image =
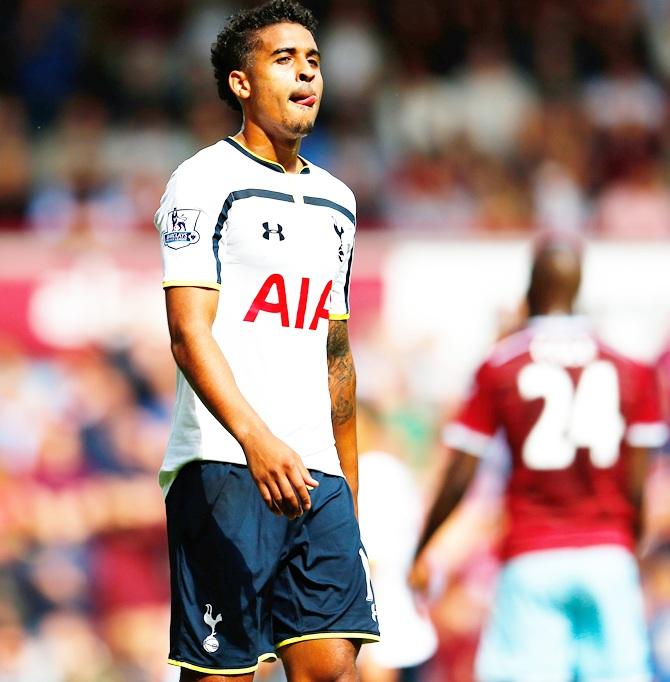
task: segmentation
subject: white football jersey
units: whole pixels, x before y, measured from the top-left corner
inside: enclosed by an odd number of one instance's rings
[[[274,434],[299,453],[308,468],[342,476],[332,430],[326,349],[328,320],[349,318],[349,290],[355,231],[355,199],[348,187],[324,170],[308,163],[299,174],[287,173],[282,166],[253,153],[229,137],[203,150],[180,165],[170,178],[154,220],[160,235],[164,274],[163,286],[198,286],[221,290],[212,333],[230,366],[240,391]],[[247,464],[239,443],[209,412],[178,369],[176,403],[170,438],[159,478],[165,492],[179,470],[188,460],[201,459]]]

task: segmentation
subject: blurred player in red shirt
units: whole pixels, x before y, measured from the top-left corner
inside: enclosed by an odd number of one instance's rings
[[[503,563],[490,621],[484,632],[477,657],[477,678],[485,682],[604,680],[627,682],[651,679],[648,645],[638,573],[634,552],[640,529],[641,500],[649,449],[660,446],[666,437],[653,370],[608,348],[592,334],[585,319],[574,314],[573,307],[581,279],[581,250],[572,240],[553,235],[537,248],[527,297],[529,318],[522,329],[498,342],[476,373],[471,391],[457,419],[445,431],[445,441],[454,454],[428,520],[410,577],[415,588],[425,588],[429,568],[423,547],[462,498],[491,439],[500,429],[510,448],[511,469],[505,492],[508,525],[502,548]]]

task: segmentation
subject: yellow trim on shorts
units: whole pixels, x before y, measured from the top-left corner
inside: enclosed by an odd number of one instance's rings
[[[254,672],[258,669],[261,662],[277,660],[277,655],[274,653],[265,653],[258,657],[258,662],[254,665],[246,668],[216,669],[206,668],[198,666],[185,662],[179,661],[172,659],[167,660],[168,664],[179,667],[181,667],[198,672],[221,675],[239,675]]]
[[[169,280],[162,283],[163,288],[178,286],[180,287],[185,286],[201,287],[219,290],[221,289],[221,284],[215,283],[208,281],[196,281],[174,280]]]
[[[346,314],[330,314],[329,316],[329,320],[347,320],[351,317],[349,313],[344,313]]]
[[[354,632],[323,632],[310,634],[289,638],[275,645],[275,649],[292,644],[303,641],[322,639],[360,639],[366,642],[376,642],[380,641],[380,636],[368,633]]]

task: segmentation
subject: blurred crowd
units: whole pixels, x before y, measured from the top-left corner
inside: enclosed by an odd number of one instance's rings
[[[168,577],[163,500],[155,478],[167,437],[174,371],[168,349],[162,353],[138,344],[128,352],[89,350],[43,360],[31,359],[7,341],[0,350],[0,679],[4,682],[126,682],[164,679],[168,623]]]
[[[0,682],[167,682],[175,679],[166,665],[169,586],[163,502],[156,476],[167,439],[173,390],[174,366],[166,344],[139,339],[126,348],[87,348],[36,360],[6,340],[0,350]],[[424,682],[472,682],[473,659],[482,625],[488,613],[497,569],[496,548],[502,524],[500,495],[506,468],[500,457],[492,457],[459,513],[440,531],[432,601],[426,604],[437,627],[440,647],[419,678]],[[421,492],[415,509],[403,511],[403,518],[421,519],[423,505],[428,505],[447,459],[439,443],[440,428],[456,405],[409,403],[400,375],[390,378],[382,400],[362,389],[361,425],[362,472],[368,465],[367,453],[404,463],[407,486],[415,485]],[[658,681],[670,680],[670,466],[663,454],[653,461],[647,489],[647,534],[642,550],[642,571]],[[399,542],[397,526],[378,523],[376,544],[386,550]],[[670,399],[670,354],[658,364]],[[369,371],[359,337],[354,349],[363,360],[359,369],[365,386]],[[280,680],[278,666],[264,666],[264,679]],[[373,409],[377,420],[374,440],[369,437],[368,412]],[[396,550],[411,558],[411,536]],[[374,503],[363,486],[361,510]]]
[[[670,76],[670,6],[661,0],[538,0],[413,0],[315,0],[307,3],[321,20],[320,39],[327,92],[316,131],[304,142],[304,155],[343,178],[357,193],[361,228],[450,233],[496,233],[556,226],[608,236],[660,237],[670,234],[670,195],[665,185],[670,147],[670,119],[664,90]],[[0,224],[6,228],[34,230],[56,240],[151,228],[151,218],[170,171],[188,155],[238,129],[237,115],[216,99],[208,51],[227,15],[244,3],[227,0],[115,0],[98,4],[74,0],[6,0],[0,11]]]

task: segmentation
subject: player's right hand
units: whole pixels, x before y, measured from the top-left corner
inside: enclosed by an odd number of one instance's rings
[[[409,572],[407,580],[409,585],[415,592],[425,595],[428,591],[430,580],[430,569],[429,562],[423,557],[419,555]]]
[[[319,483],[310,474],[299,455],[279,439],[269,432],[261,436],[248,439],[243,446],[250,472],[266,505],[274,514],[287,516],[290,520],[300,516],[311,508],[311,500],[308,487],[313,488],[318,487]]]

